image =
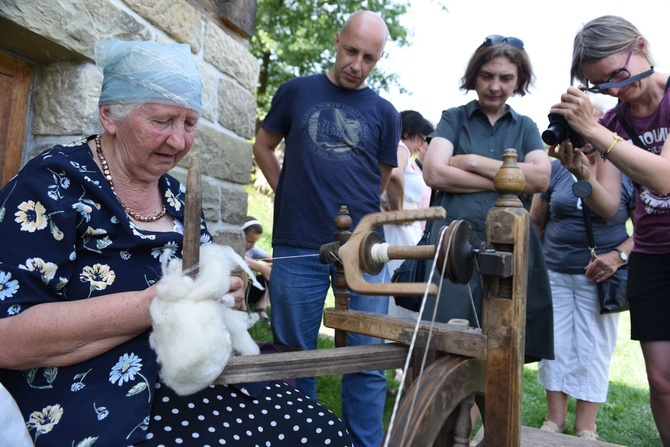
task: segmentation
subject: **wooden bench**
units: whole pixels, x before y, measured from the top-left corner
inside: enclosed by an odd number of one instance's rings
[[[616,444],[599,441],[591,440],[569,435],[544,431],[537,428],[522,426],[521,431],[521,447],[626,447]],[[473,439],[470,445],[474,447],[478,445],[482,438],[483,433],[481,430]]]

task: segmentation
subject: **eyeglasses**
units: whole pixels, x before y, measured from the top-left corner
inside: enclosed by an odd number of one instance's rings
[[[522,40],[515,37],[507,37],[499,35],[490,35],[485,38],[483,45],[488,46],[497,45],[505,42],[514,48],[521,50],[525,49],[524,48],[524,44]]]
[[[596,93],[606,94],[609,89],[616,88],[620,88],[631,84],[649,76],[654,73],[654,69],[652,65],[649,70],[634,76],[632,76],[627,67],[631,59],[634,50],[630,50],[624,66],[618,69],[603,83],[594,85],[593,87],[586,87],[581,90]]]
[[[427,137],[425,137],[422,135],[418,135],[418,137],[420,140],[422,145],[427,142]]]

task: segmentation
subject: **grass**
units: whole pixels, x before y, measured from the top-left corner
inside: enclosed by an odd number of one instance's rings
[[[617,344],[611,365],[609,390],[607,402],[601,405],[597,420],[599,435],[601,441],[632,447],[650,447],[661,446],[649,406],[649,392],[646,376],[644,362],[638,342],[630,340],[630,320],[628,311],[620,315]],[[545,390],[537,382],[537,363],[524,366],[524,379],[522,417],[522,424],[531,427],[539,427],[544,419],[546,412]],[[257,218],[263,225],[265,230],[258,246],[271,252],[272,200],[266,196],[258,193],[252,188],[248,188],[249,200],[249,214]],[[318,377],[317,382],[320,403],[341,417],[341,376]],[[251,331],[253,337],[260,341],[272,341],[272,335],[269,327],[265,324],[259,323]],[[566,433],[573,434],[575,403],[571,398],[569,403],[567,428]],[[384,428],[388,425],[393,407],[395,397],[388,394],[384,415]],[[325,334],[319,338],[319,349],[334,348],[333,338]],[[398,384],[393,381],[394,371],[386,371],[390,389],[397,388]],[[332,293],[326,299],[327,308],[333,306]]]

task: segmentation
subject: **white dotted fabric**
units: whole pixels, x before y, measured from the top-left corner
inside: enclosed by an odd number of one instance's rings
[[[271,382],[256,399],[244,393],[244,385],[239,385],[240,390],[230,386],[212,386],[191,396],[179,396],[165,386],[157,385],[154,406],[146,441],[135,445],[137,447],[183,446],[196,447],[234,446],[243,447],[261,446],[265,447],[280,446],[353,446],[343,424],[334,414],[284,382]]]

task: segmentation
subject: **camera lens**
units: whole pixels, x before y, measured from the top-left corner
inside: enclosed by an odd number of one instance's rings
[[[567,122],[563,116],[559,114],[550,113],[548,116],[549,120],[549,126],[541,135],[543,142],[548,145],[553,145],[558,144],[568,138],[569,133],[569,128]]]
[[[561,124],[551,123],[541,136],[545,144],[552,145],[558,144],[563,141],[567,138],[567,132],[564,126],[560,125]]]

